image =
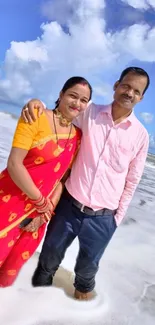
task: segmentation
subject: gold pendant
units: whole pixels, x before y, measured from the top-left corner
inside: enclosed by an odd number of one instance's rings
[[[60,123],[64,126],[68,126],[71,125],[71,122],[69,121],[64,117],[63,116],[59,110],[57,108],[56,110],[56,114],[59,119]]]
[[[68,125],[68,121],[64,118],[62,118],[64,117],[60,118],[61,123],[64,125]]]

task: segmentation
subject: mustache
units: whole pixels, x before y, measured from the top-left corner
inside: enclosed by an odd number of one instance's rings
[[[128,94],[122,94],[122,97],[128,100],[131,100],[132,98],[133,97],[126,95]]]

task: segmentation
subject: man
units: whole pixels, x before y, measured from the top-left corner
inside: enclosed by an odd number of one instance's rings
[[[116,229],[123,219],[138,184],[142,175],[148,150],[149,138],[147,131],[135,116],[133,110],[134,106],[142,100],[150,82],[148,74],[142,69],[135,67],[130,67],[123,71],[119,79],[114,86],[114,100],[112,104],[107,106],[101,105],[90,104],[86,111],[74,122],[82,129],[83,133],[81,145],[77,158],[72,168],[71,173],[65,184],[65,189],[55,211],[56,215],[50,221],[37,268],[33,276],[32,282],[34,286],[47,285],[51,285],[53,277],[63,258],[66,250],[76,236],[78,236],[80,247],[75,268],[75,297],[79,299],[88,299],[92,298],[95,285],[95,276],[98,270],[99,262],[104,251]],[[42,109],[43,104],[39,101],[34,100],[29,102],[23,110],[23,116],[27,122],[33,117],[33,110],[36,104]]]

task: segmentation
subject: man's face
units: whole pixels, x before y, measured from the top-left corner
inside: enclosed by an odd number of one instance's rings
[[[119,105],[120,106],[126,109],[130,110],[139,102],[143,99],[143,93],[145,88],[147,84],[147,78],[144,76],[142,76],[132,72],[129,72],[123,79],[121,82],[117,81],[114,86],[114,91],[115,91],[114,95],[114,99]]]

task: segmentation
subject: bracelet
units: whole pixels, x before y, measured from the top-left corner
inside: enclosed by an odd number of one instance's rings
[[[41,192],[40,195],[38,199],[36,200],[31,200],[33,199],[30,200],[32,204],[38,204],[43,200],[43,196]]]
[[[43,204],[38,206],[39,205],[35,205],[36,210],[40,213],[44,212],[48,206],[49,203],[45,197],[44,199],[44,203]]]
[[[43,209],[47,204],[47,202],[45,198],[43,198],[43,203],[39,205],[38,204],[34,204],[35,208],[38,209]]]

